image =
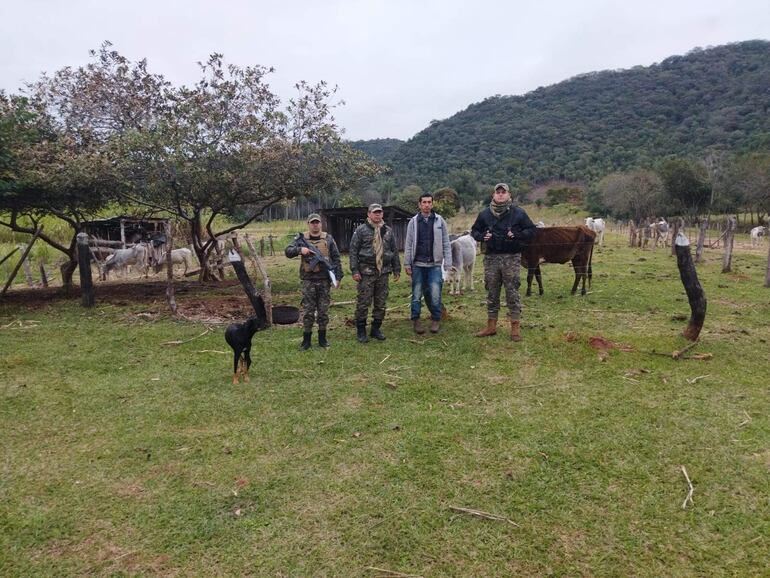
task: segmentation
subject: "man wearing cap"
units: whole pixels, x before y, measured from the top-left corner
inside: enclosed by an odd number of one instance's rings
[[[383,210],[381,205],[375,203],[368,206],[368,217],[366,222],[357,227],[350,242],[350,267],[353,279],[357,282],[357,299],[355,315],[358,342],[365,343],[369,341],[366,331],[368,308],[373,303],[372,321],[370,336],[378,340],[385,340],[381,328],[384,317],[388,291],[388,276],[392,273],[396,282],[400,279],[401,266],[395,236],[391,228],[383,222]]]
[[[501,286],[505,286],[510,326],[510,340],[521,341],[520,326],[521,302],[519,294],[521,253],[522,247],[535,235],[535,226],[523,209],[514,205],[511,196],[509,186],[505,183],[499,183],[494,187],[490,205],[480,212],[471,230],[473,238],[483,243],[486,250],[484,260],[484,275],[487,292],[487,326],[476,334],[479,338],[495,335],[500,303]]]
[[[343,275],[339,250],[332,236],[322,230],[320,214],[313,213],[308,216],[308,230],[302,236],[298,235],[285,250],[285,255],[290,258],[302,255],[299,272],[302,283],[303,339],[300,348],[305,351],[311,347],[312,328],[316,319],[318,324],[318,345],[325,348],[330,346],[326,335],[329,318],[328,313],[331,301],[330,292],[332,283],[328,268],[306,244],[315,248],[331,266],[338,285]]]
[[[404,263],[405,271],[412,279],[411,317],[415,333],[422,334],[426,331],[420,324],[421,302],[423,297],[430,312],[431,322],[430,329],[432,333],[438,333],[442,310],[441,297],[443,282],[443,270],[449,271],[452,265],[452,254],[447,225],[444,219],[433,211],[433,196],[428,192],[419,197],[419,212],[408,222],[405,242]]]

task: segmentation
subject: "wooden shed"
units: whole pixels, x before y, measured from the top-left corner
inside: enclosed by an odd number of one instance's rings
[[[164,218],[144,218],[125,216],[117,216],[109,218],[94,220],[83,223],[83,229],[90,237],[121,248],[126,248],[126,245],[131,245],[140,241],[149,241],[155,237],[165,234],[165,227],[169,220]]]
[[[367,219],[367,207],[345,207],[347,208],[325,209],[319,210],[322,219],[323,229],[332,235],[341,253],[348,253],[352,236],[355,229]],[[399,251],[404,251],[406,232],[408,221],[416,214],[408,212],[397,206],[385,206],[383,210],[384,222],[393,229]]]

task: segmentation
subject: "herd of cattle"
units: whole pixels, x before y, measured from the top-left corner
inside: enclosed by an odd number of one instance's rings
[[[149,244],[145,243],[137,243],[131,247],[116,250],[105,258],[102,275],[105,280],[111,271],[128,271],[130,267],[134,267],[146,277],[151,269],[157,274],[166,263],[167,253],[162,254],[159,259],[154,257]],[[179,248],[171,250],[171,257],[173,266],[179,264],[184,265],[184,274],[194,264],[193,253],[189,248]]]
[[[575,294],[582,280],[581,294],[586,295],[586,281],[590,289],[592,277],[592,257],[595,244],[604,245],[605,223],[604,219],[587,217],[582,226],[560,226],[546,227],[542,221],[538,222],[536,232],[532,240],[522,252],[522,266],[527,268],[527,286],[526,295],[531,295],[532,280],[536,279],[540,295],[544,294],[540,263],[571,263],[575,277],[571,292]],[[473,290],[473,279],[477,250],[477,243],[467,232],[459,236],[451,235],[452,266],[448,274],[451,295],[461,295],[464,291]],[[116,250],[105,259],[103,271],[104,280],[111,271],[125,271],[134,266],[146,277],[152,269],[157,274],[166,264],[167,254],[155,255],[148,243],[138,243],[132,247]],[[661,244],[668,247],[670,226],[663,218],[654,220],[639,228],[638,245],[643,248],[652,243],[653,248]],[[193,252],[187,248],[179,248],[171,251],[172,265],[184,265],[184,275],[195,263]],[[751,247],[760,245],[762,237],[767,236],[767,228],[759,226],[750,230]]]

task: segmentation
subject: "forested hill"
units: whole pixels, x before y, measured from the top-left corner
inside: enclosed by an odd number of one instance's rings
[[[445,120],[436,122],[383,157],[371,150],[374,157],[392,165],[395,178],[402,184],[416,183],[428,189],[449,184],[454,170],[469,170],[478,183],[492,183],[500,180],[541,182],[555,177],[573,181],[595,179],[615,170],[652,166],[655,160],[667,155],[698,156],[710,148],[738,151],[770,148],[770,42],[755,40],[702,50],[697,48],[684,56],[674,56],[648,67],[588,73],[520,96],[494,96],[472,106]]]
[[[348,142],[352,147],[361,151],[367,154],[379,162],[384,164],[388,164],[392,161],[395,151],[405,142],[401,140],[390,138],[377,139],[352,141]]]

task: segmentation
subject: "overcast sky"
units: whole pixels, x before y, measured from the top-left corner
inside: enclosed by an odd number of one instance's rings
[[[227,61],[243,66],[258,64],[277,68],[269,83],[284,98],[291,96],[291,87],[297,80],[325,81],[339,86],[339,96],[347,102],[335,115],[349,140],[390,137],[407,139],[427,126],[432,119],[443,119],[491,95],[517,95],[591,71],[646,66],[691,49],[753,39],[770,39],[770,2],[766,0],[640,0],[633,2],[602,0],[467,0],[253,0],[168,0],[117,2],[106,0],[1,0],[0,5],[0,89],[16,93],[24,83],[65,66],[78,66],[88,62],[88,52],[109,39],[120,53],[133,60],[147,57],[151,72],[161,73],[176,84],[193,84],[200,75],[196,63],[216,51],[224,54]]]

